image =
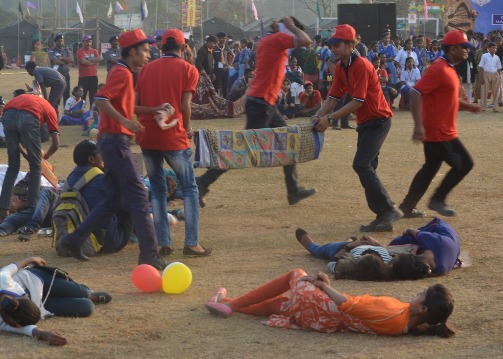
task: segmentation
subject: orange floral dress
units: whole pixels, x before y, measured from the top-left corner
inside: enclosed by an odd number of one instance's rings
[[[290,283],[291,293],[290,299],[283,302],[281,311],[290,315],[271,315],[268,320],[262,323],[270,326],[294,329],[309,329],[329,333],[341,331],[352,331],[364,333],[387,335],[397,335],[407,333],[407,328],[410,312],[410,304],[401,302],[394,298],[388,297],[374,297],[369,295],[357,296],[351,296],[344,294],[348,299],[343,305],[337,306],[326,293],[307,281],[299,281],[299,279],[307,274],[299,269],[292,278]]]

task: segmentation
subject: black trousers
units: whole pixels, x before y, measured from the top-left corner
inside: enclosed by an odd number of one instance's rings
[[[97,91],[98,85],[98,77],[96,76],[90,76],[88,77],[79,77],[78,85],[83,87],[84,88],[83,99],[86,100],[87,95],[89,92],[89,103],[91,107],[94,101],[94,97]]]
[[[226,99],[228,98],[228,90],[229,74],[228,69],[222,69],[216,68],[215,71],[215,75],[216,79],[213,83],[214,86],[216,91],[221,90],[221,96]]]
[[[415,176],[410,186],[408,193],[400,206],[403,210],[408,211],[414,209],[428,188],[431,182],[440,168],[444,160],[451,168],[435,191],[431,199],[433,201],[444,202],[447,196],[450,192],[470,171],[473,167],[474,163],[470,155],[458,137],[456,139],[445,142],[424,142],[425,163]]]

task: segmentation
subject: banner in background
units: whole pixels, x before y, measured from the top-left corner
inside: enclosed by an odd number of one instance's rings
[[[182,27],[189,27],[200,26],[202,23],[202,7],[201,0],[181,0]]]

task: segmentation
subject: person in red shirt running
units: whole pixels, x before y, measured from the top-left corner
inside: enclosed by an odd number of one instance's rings
[[[285,65],[288,57],[287,50],[291,48],[304,46],[313,40],[303,31],[303,27],[297,20],[290,17],[285,17],[279,23],[274,21],[271,25],[271,32],[261,40],[257,50],[255,78],[248,92],[245,107],[245,111],[247,118],[246,129],[274,128],[287,126],[286,121],[275,106],[285,73]],[[306,189],[297,185],[296,164],[283,166],[287,192],[288,203],[292,205],[316,193],[316,189],[312,188]],[[211,169],[196,179],[199,191],[200,205],[204,206],[203,197],[209,192],[208,188],[217,178],[227,170]],[[280,28],[287,30],[292,34],[280,31]]]
[[[70,234],[61,238],[60,244],[72,253],[75,258],[84,261],[90,260],[82,251],[82,246],[91,233],[104,227],[109,218],[126,206],[131,215],[138,239],[140,252],[138,264],[148,264],[162,271],[168,264],[158,256],[158,243],[153,221],[149,212],[150,205],[145,187],[141,179],[130,149],[130,141],[133,134],[144,130],[143,125],[134,118],[135,102],[135,96],[133,82],[133,72],[149,62],[150,56],[150,44],[156,41],[148,38],[141,29],[135,29],[121,34],[119,38],[122,59],[113,67],[109,73],[107,82],[96,95],[96,103],[100,110],[99,137],[98,148],[105,164],[105,175],[104,182],[106,197],[89,214],[81,224]],[[150,110],[154,112],[164,108],[160,106]]]
[[[82,46],[77,53],[77,57],[79,76],[78,85],[84,87],[84,93],[82,98],[85,100],[89,91],[89,100],[90,106],[92,106],[96,92],[97,92],[98,82],[97,66],[101,58],[97,50],[91,47],[92,43],[92,37],[89,35],[84,35],[82,41]]]
[[[353,168],[358,175],[364,189],[369,208],[376,214],[376,219],[369,224],[360,226],[360,231],[367,232],[392,231],[392,224],[403,217],[403,213],[395,207],[376,172],[379,152],[390,130],[392,113],[383,94],[377,73],[371,63],[354,52],[356,30],[349,25],[343,24],[335,27],[332,37],[327,42],[331,45],[331,49],[338,61],[334,70],[333,82],[327,99],[315,116],[311,118],[314,128],[318,131],[325,131],[332,120],[338,119],[356,111],[357,119],[356,118],[358,136],[356,152],[353,163]],[[333,113],[333,109],[347,92],[353,100]]]
[[[138,142],[141,148],[146,168],[152,189],[151,196],[155,227],[162,255],[168,255],[173,252],[173,248],[166,207],[167,187],[163,165],[165,160],[175,172],[181,187],[184,203],[185,225],[185,245],[183,251],[183,255],[205,256],[211,253],[211,249],[202,247],[198,242],[199,228],[199,213],[198,194],[192,162],[192,153],[190,140],[193,136],[193,131],[190,125],[192,96],[195,92],[199,76],[197,69],[192,65],[182,59],[182,55],[185,49],[185,41],[183,33],[176,29],[169,29],[164,32],[162,39],[162,47],[163,55],[159,60],[149,63],[140,71],[136,87],[136,112],[140,114],[139,120],[146,130],[138,134]],[[163,123],[152,109],[162,104],[166,104],[171,116],[168,123]]]
[[[10,199],[16,179],[20,169],[20,143],[26,148],[30,172],[30,177],[27,200],[27,207],[35,208],[37,204],[42,170],[41,127],[46,122],[53,143],[42,158],[47,159],[57,151],[59,146],[59,134],[58,119],[55,110],[48,101],[40,97],[29,94],[22,94],[10,100],[4,108],[4,113],[2,117],[7,147],[8,161],[8,167],[5,176],[0,197],[0,223],[9,215]]]
[[[429,201],[428,208],[446,216],[454,216],[456,212],[445,204],[445,200],[450,191],[469,173],[473,166],[473,161],[470,155],[458,137],[456,121],[458,109],[462,109],[477,113],[482,111],[481,107],[459,99],[460,81],[454,66],[468,58],[468,49],[474,48],[467,38],[466,34],[458,30],[452,30],[444,36],[442,49],[445,54],[433,62],[424,75],[414,86],[410,92],[411,111],[414,119],[414,128],[412,138],[415,143],[423,142],[425,162],[412,181],[409,190],[400,207],[406,213],[414,209],[428,188],[444,161],[451,167]]]

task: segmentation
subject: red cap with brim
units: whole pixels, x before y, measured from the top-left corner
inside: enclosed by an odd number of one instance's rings
[[[331,45],[333,44],[337,44],[344,41],[354,41],[356,37],[356,33],[355,29],[351,26],[347,24],[343,24],[335,27],[332,34],[331,38],[327,40],[327,44]]]
[[[147,37],[144,32],[140,29],[135,29],[130,31],[125,32],[120,35],[118,40],[121,48],[128,48],[137,45],[145,43],[153,44],[156,41]]]
[[[169,29],[164,32],[164,33],[162,37],[162,44],[166,44],[168,39],[174,39],[175,44],[185,44],[185,37],[182,31],[181,31],[177,29]]]
[[[453,30],[446,33],[442,41],[442,44],[452,46],[459,45],[466,48],[471,48],[469,49],[475,50],[475,49],[474,45],[470,43],[467,37],[466,33],[463,32],[459,30]]]

